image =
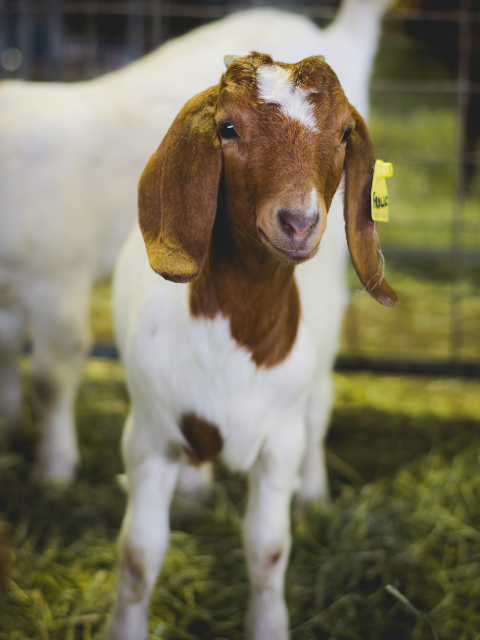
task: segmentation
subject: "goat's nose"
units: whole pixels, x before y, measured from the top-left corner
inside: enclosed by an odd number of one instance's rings
[[[305,237],[310,230],[318,222],[318,212],[312,215],[306,216],[301,216],[294,214],[287,210],[283,209],[277,213],[282,230],[292,239],[297,238],[297,239]]]

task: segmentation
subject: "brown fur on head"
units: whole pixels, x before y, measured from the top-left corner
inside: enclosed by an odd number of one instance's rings
[[[220,83],[216,117],[217,127],[221,137],[222,125],[232,124],[239,136],[222,140],[225,178],[228,201],[238,224],[242,225],[252,238],[259,238],[267,249],[283,261],[296,264],[313,256],[316,252],[326,224],[326,216],[343,171],[344,145],[341,141],[346,128],[353,123],[348,103],[333,71],[317,58],[309,58],[295,65],[275,63],[269,56],[255,54],[232,63]],[[312,121],[313,126],[308,126],[301,120],[284,113],[281,105],[262,95],[264,89],[275,82],[275,74],[279,74],[280,90],[272,95],[272,100],[277,98],[288,100],[295,92],[298,97],[292,109]],[[264,71],[271,76],[266,78],[260,74]]]
[[[216,214],[220,181],[223,172],[225,209],[228,225],[267,255],[292,266],[316,254],[326,223],[327,212],[345,169],[345,212],[348,244],[353,262],[361,281],[378,301],[388,305],[396,304],[396,295],[382,276],[376,255],[374,224],[371,220],[369,200],[366,195],[370,187],[375,156],[363,119],[348,102],[334,72],[318,55],[296,64],[274,63],[270,56],[254,53],[232,62],[218,85],[193,98],[182,110],[144,171],[139,186],[139,220],[152,268],[167,279],[183,283],[195,279],[201,269],[209,244]]]

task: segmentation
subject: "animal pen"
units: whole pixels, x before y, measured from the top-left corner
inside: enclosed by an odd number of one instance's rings
[[[440,640],[480,640],[480,445],[480,380],[454,380],[447,376],[480,377],[480,184],[478,151],[480,100],[480,3],[476,0],[411,0],[387,13],[371,86],[370,130],[377,157],[394,164],[394,175],[389,182],[390,222],[380,224],[379,234],[389,281],[399,294],[400,305],[385,309],[360,292],[357,277],[349,266],[351,294],[335,376],[336,402],[326,450],[333,501],[310,506],[306,517],[294,517],[292,553],[286,584],[292,640],[430,640],[434,637],[427,621],[405,610],[384,588],[391,583],[428,617]],[[126,499],[117,477],[123,470],[118,452],[121,429],[130,408],[122,368],[116,360],[89,359],[76,410],[83,464],[75,482],[63,491],[41,490],[29,481],[37,428],[32,401],[26,404],[21,428],[8,452],[0,451],[0,513],[10,524],[10,579],[0,598],[0,640],[101,640],[115,588],[116,540]],[[172,37],[238,9],[259,6],[262,2],[126,0],[0,0],[0,78],[71,82],[91,78],[125,65]],[[218,462],[212,494],[202,506],[179,498],[172,511],[172,541],[151,603],[149,640],[242,640],[247,581],[241,542],[241,516],[245,508],[245,479],[239,474],[229,474]],[[114,355],[108,307],[109,283],[95,288],[92,308],[94,355]],[[307,0],[297,3],[276,1],[275,6],[309,15],[317,24],[327,25],[336,13],[338,3]],[[429,374],[433,376],[391,376],[387,373]]]
[[[389,182],[391,221],[380,225],[379,235],[386,262],[386,272],[399,293],[401,304],[394,309],[381,309],[360,292],[352,269],[350,274],[351,300],[344,326],[342,346],[337,366],[342,369],[471,375],[480,374],[479,286],[480,268],[480,182],[476,170],[479,155],[474,146],[479,136],[476,111],[480,110],[480,7],[472,0],[414,3],[388,13],[372,82],[370,129],[378,157],[393,163],[395,175]],[[91,78],[121,66],[155,48],[164,41],[231,12],[262,3],[130,1],[0,0],[0,30],[1,74],[3,78],[72,81]],[[337,6],[311,1],[304,4],[275,5],[305,14],[323,26],[334,17]],[[95,353],[110,352],[100,344]],[[109,341],[109,336],[99,336],[101,342]]]

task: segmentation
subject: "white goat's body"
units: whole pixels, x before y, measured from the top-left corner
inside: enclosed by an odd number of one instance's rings
[[[140,233],[137,229],[130,237],[121,256],[116,274],[114,301],[117,336],[123,360],[126,366],[136,424],[152,430],[146,435],[154,452],[164,454],[168,443],[175,443],[182,447],[186,444],[178,427],[181,414],[192,412],[219,426],[224,443],[221,454],[229,468],[247,471],[256,459],[263,444],[283,424],[297,424],[304,431],[307,404],[324,378],[330,374],[337,347],[343,304],[342,278],[338,268],[334,237],[331,229],[323,235],[320,252],[314,259],[296,268],[296,280],[300,291],[302,317],[293,349],[284,362],[271,368],[257,367],[247,350],[239,346],[231,336],[229,320],[221,316],[210,319],[192,317],[189,310],[189,286],[167,282],[151,270]]]
[[[239,346],[231,336],[229,320],[219,315],[213,319],[193,318],[189,309],[189,286],[167,282],[151,270],[139,229],[134,230],[124,247],[115,273],[114,300],[117,338],[126,368],[133,409],[124,433],[123,452],[128,478],[129,502],[120,539],[120,579],[117,605],[107,637],[112,640],[142,640],[148,636],[145,624],[149,599],[168,544],[168,508],[179,474],[200,488],[202,468],[193,474],[183,451],[189,446],[178,426],[182,415],[191,412],[218,426],[223,442],[221,456],[230,469],[249,472],[250,495],[244,525],[244,539],[252,587],[246,637],[250,640],[287,640],[288,617],[283,598],[283,576],[290,548],[289,509],[292,492],[298,491],[301,499],[328,497],[328,485],[321,444],[327,426],[331,403],[331,370],[337,347],[343,309],[343,271],[338,261],[335,225],[327,226],[318,255],[295,270],[301,305],[301,319],[293,349],[283,362],[271,368],[258,367],[247,350]]]
[[[385,3],[381,0],[348,0],[334,24],[323,32],[305,18],[273,10],[249,10],[201,28],[167,44],[155,52],[121,70],[92,81],[70,85],[5,81],[0,83],[0,409],[7,427],[13,427],[19,416],[20,387],[16,361],[21,347],[25,322],[32,324],[34,343],[33,372],[42,411],[42,431],[38,472],[43,480],[70,480],[78,460],[73,420],[73,402],[83,359],[89,344],[88,315],[89,292],[94,281],[109,275],[120,247],[135,218],[137,178],[158,141],[162,138],[180,108],[190,96],[219,80],[225,53],[242,55],[253,49],[261,49],[286,62],[321,53],[335,69],[352,103],[366,116],[368,105],[368,80]],[[339,265],[344,263],[345,243],[342,237],[337,253]],[[332,216],[341,209],[338,196],[332,206]]]

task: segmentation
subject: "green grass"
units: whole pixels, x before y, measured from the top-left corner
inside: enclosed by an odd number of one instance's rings
[[[304,518],[297,517],[286,591],[291,616],[292,640],[334,639],[430,639],[428,626],[403,609],[384,588],[389,582],[407,596],[418,609],[429,616],[441,640],[480,640],[480,439],[480,382],[366,375],[335,375],[337,398],[328,443],[333,502],[312,505]],[[35,419],[28,403],[22,427],[10,454],[0,456],[0,508],[10,525],[12,568],[6,591],[0,601],[0,639],[82,640],[100,638],[114,594],[115,541],[126,501],[115,477],[122,469],[118,453],[120,433],[129,406],[120,365],[92,360],[88,362],[77,408],[83,467],[75,484],[65,492],[40,492],[27,480],[36,439]],[[242,623],[248,589],[239,527],[245,503],[245,480],[216,465],[217,480],[207,504],[201,507],[177,500],[172,509],[173,539],[152,602],[150,617],[151,637],[167,639],[243,639]]]

